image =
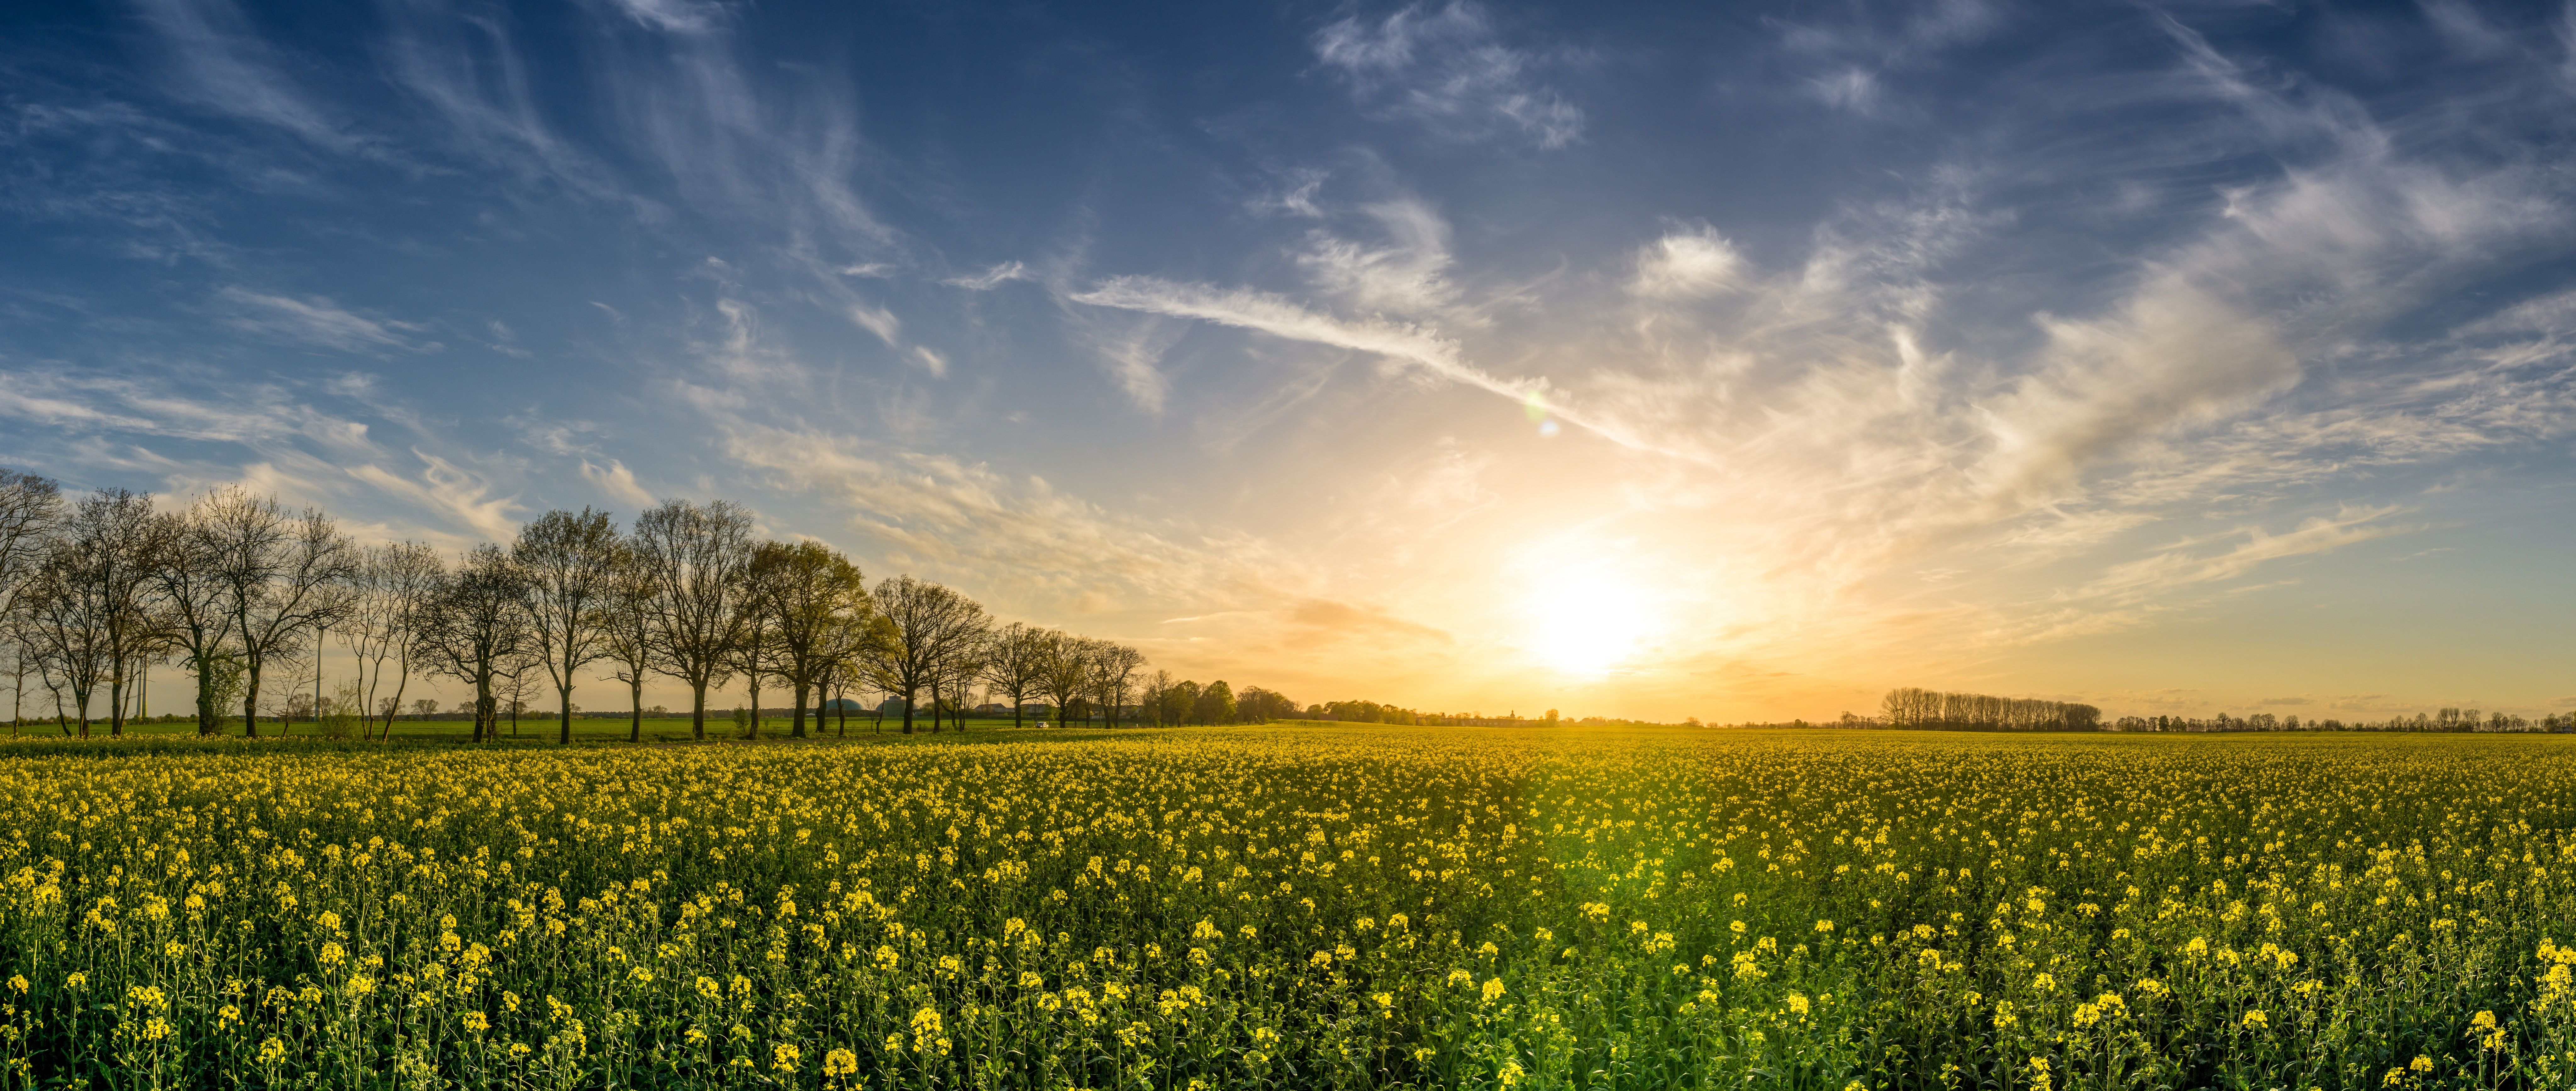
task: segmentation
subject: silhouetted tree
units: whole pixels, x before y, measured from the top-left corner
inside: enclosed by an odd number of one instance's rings
[[[703,505],[672,499],[646,513],[637,520],[634,539],[637,554],[649,574],[653,593],[647,605],[661,670],[687,682],[693,694],[692,737],[704,740],[706,692],[727,679],[746,613],[741,608],[745,571],[751,551],[749,514],[740,507],[722,499]]]
[[[512,550],[512,559],[527,582],[532,650],[552,682],[559,700],[559,745],[571,743],[573,706],[571,698],[579,670],[611,655],[608,631],[625,547],[607,513],[586,507],[577,514],[556,509],[522,526]]]
[[[204,518],[216,555],[216,574],[224,586],[225,607],[232,615],[233,638],[244,669],[243,703],[246,733],[255,737],[263,674],[272,658],[291,658],[299,652],[306,632],[335,621],[350,606],[345,587],[355,568],[356,551],[328,517],[313,508],[289,518],[273,498],[255,496],[238,486],[218,491],[204,501]]]
[[[914,735],[917,696],[962,643],[974,640],[984,627],[984,608],[951,588],[905,575],[879,581],[873,593],[874,609],[887,625],[869,650],[872,672],[889,692],[900,697],[905,704],[902,732]]]
[[[458,679],[473,687],[474,742],[497,738],[497,685],[526,651],[529,641],[526,578],[498,545],[477,545],[442,582],[421,635],[421,646],[434,672]]]

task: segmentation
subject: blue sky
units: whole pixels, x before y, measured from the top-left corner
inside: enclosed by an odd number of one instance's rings
[[[2116,712],[2274,711],[2351,718],[2455,704],[2536,714],[2571,704],[2568,456],[2576,271],[2569,119],[2576,118],[2576,15],[2564,6],[2463,4],[1109,5],[592,2],[296,4],[147,0],[127,5],[10,5],[0,26],[0,464],[173,497],[239,479],[336,512],[361,536],[469,545],[546,509],[726,495],[753,505],[770,533],[831,541],[874,576],[906,571],[960,585],[1002,614],[1130,640],[1175,672],[1325,699],[1726,719],[1867,711],[1894,684],[2091,699]]]

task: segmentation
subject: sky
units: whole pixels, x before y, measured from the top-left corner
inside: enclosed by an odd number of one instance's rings
[[[1427,709],[1739,721],[1868,714],[1895,685],[2094,702],[2110,713],[2378,718],[2450,705],[2532,715],[2576,707],[2570,433],[2576,419],[2576,7],[2464,3],[1327,4],[725,3],[691,0],[140,1],[0,9],[0,465],[177,502],[231,480],[331,511],[356,538],[470,547],[555,507],[633,514],[665,498],[740,500],[770,536],[829,542],[874,578],[906,572],[959,587],[1002,616],[1130,642],[1177,676]],[[575,700],[615,708],[623,688],[596,683]]]

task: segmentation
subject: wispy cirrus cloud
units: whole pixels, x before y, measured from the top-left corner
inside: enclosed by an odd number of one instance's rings
[[[1498,133],[1514,133],[1545,149],[1560,149],[1581,139],[1585,113],[1537,76],[1544,63],[1540,52],[1506,44],[1492,17],[1480,4],[1453,0],[1444,6],[1409,5],[1379,20],[1351,15],[1318,31],[1313,43],[1318,58],[1344,75],[1365,107],[1409,118],[1453,138],[1479,139]]]
[[[424,331],[424,326],[390,319],[370,319],[343,308],[327,298],[318,296],[301,298],[259,292],[231,285],[219,290],[216,297],[234,308],[226,323],[243,331],[350,352],[390,349],[409,351],[435,350],[438,343],[417,341],[411,335]]]

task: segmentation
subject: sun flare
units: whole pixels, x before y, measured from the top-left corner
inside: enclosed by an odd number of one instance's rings
[[[1524,600],[1531,627],[1527,648],[1544,665],[1569,674],[1601,676],[1621,666],[1635,655],[1653,621],[1649,598],[1633,584],[1609,572],[1594,569],[1568,572],[1545,579]]]

